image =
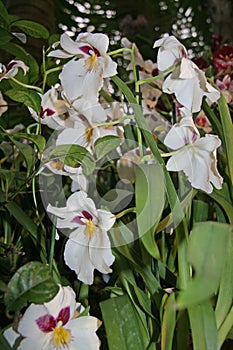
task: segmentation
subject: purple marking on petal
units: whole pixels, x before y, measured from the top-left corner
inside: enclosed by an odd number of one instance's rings
[[[61,309],[59,313],[57,319],[56,317],[56,322],[62,321],[63,325],[64,325],[69,321],[70,317],[70,307],[68,306],[66,307]]]
[[[140,157],[140,153],[139,148],[136,148],[135,152],[136,156]]]
[[[97,57],[101,56],[99,51],[94,47],[88,45],[84,45],[84,46],[79,47],[80,50],[86,54],[90,56],[93,54],[89,51],[94,51],[94,53],[95,53]]]
[[[85,225],[85,223],[80,219],[83,219],[83,217],[81,216],[76,216],[70,221],[81,225]]]
[[[93,218],[93,216],[88,212],[84,210],[83,209],[82,213],[84,217],[88,220],[92,220]]]
[[[47,314],[43,316],[42,316],[37,319],[36,318],[36,322],[40,330],[45,333],[51,332],[56,326],[56,321],[54,317],[51,315]]]
[[[197,138],[197,134],[193,132],[192,135],[192,142],[194,143],[195,142]]]
[[[51,115],[55,114],[55,111],[51,109],[47,108],[45,109],[41,106],[40,116],[43,120],[45,116],[45,115],[49,116],[53,116]]]
[[[17,62],[13,61],[9,63],[6,68],[7,68],[7,71],[10,71],[16,64],[17,66]]]
[[[186,137],[184,137],[184,142],[186,146],[189,142],[188,143],[188,138]]]

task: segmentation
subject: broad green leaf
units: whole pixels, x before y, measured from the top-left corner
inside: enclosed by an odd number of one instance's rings
[[[11,215],[19,222],[29,234],[35,246],[40,245],[40,255],[43,262],[46,262],[46,247],[44,238],[42,234],[38,232],[38,229],[36,225],[31,219],[25,212],[25,211],[18,206],[19,205],[12,201],[8,202],[5,206],[8,210]]]
[[[176,325],[176,311],[174,306],[175,304],[175,294],[171,293],[167,299],[165,305],[165,310],[163,316],[161,332],[161,350],[171,350],[174,348],[172,347],[173,341],[174,333]]]
[[[178,307],[183,308],[190,306],[196,305],[210,298],[218,289],[226,260],[226,253],[230,238],[233,231],[233,226],[226,224],[215,222],[203,222],[194,224],[188,244],[188,260],[194,268],[195,272],[194,278],[189,282],[186,289],[180,292],[177,301]]]
[[[161,258],[160,257],[160,253],[155,240],[155,230],[157,226],[163,211],[165,199],[165,190],[164,177],[163,170],[160,164],[141,164],[136,167],[136,185],[135,189],[136,197],[136,201],[137,223],[139,232],[139,236],[143,244],[150,255],[157,259]]]
[[[97,159],[101,159],[102,158],[109,153],[114,150],[120,145],[121,141],[120,137],[107,135],[101,138],[97,139],[94,145],[97,157]]]
[[[145,341],[141,334],[141,330],[139,326],[135,311],[128,297],[126,295],[124,296],[116,297],[105,301],[100,303],[101,310],[102,312],[104,325],[106,330],[109,350],[139,350],[146,349],[149,342],[145,344]]]
[[[35,38],[39,38],[46,39],[49,37],[49,33],[47,29],[42,25],[38,23],[32,21],[26,20],[18,20],[14,22],[14,27],[15,25],[18,29],[19,28],[27,34]]]
[[[77,166],[81,163],[83,167],[84,173],[87,175],[91,174],[95,168],[95,163],[93,158],[91,154],[83,147],[78,145],[74,145],[66,144],[64,145],[60,145],[56,147],[49,153],[48,158],[49,161],[54,160],[59,160],[63,161],[66,165],[73,167]]]
[[[8,283],[9,293],[5,293],[4,300],[7,310],[18,311],[29,303],[34,303],[39,304],[50,301],[58,292],[58,286],[53,279],[48,265],[43,264],[37,261],[33,261],[26,264],[19,268]]]
[[[25,139],[30,141],[34,143],[38,149],[39,153],[42,154],[44,149],[46,145],[46,141],[44,137],[40,135],[32,134],[22,133],[18,133],[14,135],[14,138]]]
[[[26,107],[30,107],[39,114],[41,109],[41,98],[37,92],[30,90],[20,90],[12,89],[7,91],[6,90],[5,94],[14,101],[23,103]]]
[[[205,302],[188,308],[188,311],[190,322],[194,350],[218,350],[218,336],[215,317],[213,309],[209,300]]]

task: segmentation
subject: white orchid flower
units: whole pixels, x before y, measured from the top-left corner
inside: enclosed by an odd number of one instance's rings
[[[180,65],[166,78],[163,84],[162,88],[164,92],[170,94],[174,93],[178,102],[194,113],[200,111],[203,97],[206,96],[209,103],[214,103],[220,98],[220,94],[218,90],[217,90],[208,83],[204,72],[199,69],[190,59],[183,58]]]
[[[29,67],[24,64],[25,63],[19,60],[11,60],[6,66],[1,63],[0,64],[0,81],[3,79],[10,79],[10,78],[15,76],[18,72],[19,67],[20,68],[23,70],[24,74],[25,75],[29,69]]]
[[[212,193],[213,189],[212,183],[217,189],[221,189],[223,180],[217,169],[216,149],[221,146],[221,140],[215,135],[208,134],[201,138],[198,130],[190,117],[185,117],[181,119],[180,123],[175,124],[168,133],[164,140],[165,145],[172,150],[178,150],[169,159],[166,166],[169,171],[183,171],[194,188],[200,189],[208,193]]]
[[[159,47],[157,59],[158,68],[160,71],[164,71],[180,61],[182,58],[186,58],[187,56],[187,51],[184,45],[183,45],[173,36],[168,36],[170,37],[165,37],[155,41],[153,48],[154,47]]]
[[[90,98],[96,98],[103,84],[103,79],[117,74],[117,64],[107,55],[107,51],[109,43],[109,39],[105,34],[99,33],[80,33],[75,42],[65,33],[61,35],[60,45],[61,43],[62,50],[57,50],[50,52],[48,56],[63,58],[77,57],[79,60],[72,60],[65,64],[59,77],[67,98],[72,100],[79,97]]]
[[[76,272],[78,279],[87,284],[92,284],[94,269],[96,269],[102,273],[106,274],[112,272],[110,267],[114,261],[114,257],[111,250],[110,240],[106,232],[115,224],[115,217],[112,213],[105,210],[97,209],[92,199],[87,197],[87,193],[80,191],[71,195],[68,199],[65,207],[59,208],[48,205],[47,211],[57,217],[57,222],[56,226],[61,229],[64,228],[68,228],[72,230],[65,247],[64,256],[65,262],[70,268]]]
[[[58,98],[58,94],[59,95],[57,90],[53,85],[44,95],[39,94],[41,97],[41,111],[39,116],[32,108],[28,107],[31,114],[34,119],[42,124],[46,125],[52,129],[61,129],[68,126],[72,126],[72,124],[67,116],[68,114],[68,108],[64,100]]]
[[[58,136],[56,141],[56,145],[73,144],[79,145],[83,147],[86,147],[89,152],[94,153],[94,145],[96,140],[104,136],[110,135],[117,136],[123,138],[123,132],[121,127],[115,126],[107,126],[109,125],[98,126],[98,113],[95,118],[91,121],[82,115],[76,114],[76,117],[74,114],[73,119],[74,123],[72,128],[67,128],[61,131],[61,132]],[[105,116],[107,119],[107,115],[105,112]],[[108,122],[106,118],[106,124]]]
[[[96,333],[99,326],[99,321],[97,318],[90,316],[77,317],[77,310],[80,304],[76,304],[75,295],[74,291],[69,286],[65,287],[60,286],[57,294],[50,302],[42,304],[32,304],[28,307],[18,325],[18,333],[24,337],[17,349],[20,350],[63,350],[61,349],[68,350],[76,349],[83,350],[95,350],[99,349],[100,343]]]

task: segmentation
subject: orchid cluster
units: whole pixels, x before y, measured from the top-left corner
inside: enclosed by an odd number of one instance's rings
[[[162,291],[163,305],[174,296],[175,283],[169,290],[159,282],[157,287],[150,281],[167,268],[165,249],[161,254],[154,235],[159,232],[172,234],[176,227],[176,214],[178,218],[178,236],[182,230],[182,239],[177,236],[177,244],[187,240],[186,214],[183,210],[186,202],[200,191],[203,198],[212,197],[221,206],[226,205],[226,214],[231,220],[232,216],[223,196],[218,196],[218,191],[226,191],[226,185],[233,174],[233,168],[223,167],[225,157],[231,158],[231,151],[224,154],[224,148],[229,146],[229,138],[224,137],[227,130],[226,123],[216,131],[220,123],[213,112],[224,101],[224,112],[231,101],[232,63],[227,65],[225,75],[220,52],[215,53],[214,63],[218,74],[215,85],[189,56],[187,49],[176,37],[165,35],[154,42],[154,48],[157,52],[157,61],[144,60],[137,46],[124,37],[120,49],[108,53],[109,39],[106,34],[88,32],[79,34],[74,41],[66,32],[43,54],[43,79],[40,86],[30,85],[19,79],[21,73],[25,79],[30,68],[23,62],[17,59],[0,66],[0,81],[6,79],[9,84],[22,86],[25,95],[17,100],[25,104],[34,123],[27,128],[27,134],[20,132],[17,139],[15,130],[4,131],[4,143],[11,142],[24,154],[23,167],[31,167],[27,175],[27,182],[32,177],[32,189],[38,223],[45,230],[38,210],[35,179],[43,176],[51,182],[59,176],[65,183],[65,190],[59,188],[59,194],[55,200],[49,188],[41,187],[45,210],[52,222],[52,241],[48,260],[46,255],[47,243],[42,234],[40,255],[54,275],[59,290],[50,301],[42,303],[31,303],[19,320],[3,334],[11,346],[19,350],[40,349],[48,350],[99,349],[100,342],[96,332],[100,325],[100,321],[83,310],[81,304],[76,302],[76,294],[71,287],[61,287],[70,278],[61,277],[54,258],[54,244],[62,248],[62,258],[70,274],[75,275],[76,289],[86,302],[88,286],[93,286],[98,275],[106,282],[110,280],[113,285],[106,290],[113,299],[123,296],[125,290],[130,298],[129,307],[135,306],[144,329],[146,322],[138,305],[143,300],[143,310],[151,317],[151,308],[159,302],[153,299],[160,287]],[[187,287],[187,280],[193,278],[192,273],[186,258],[187,254],[177,249],[179,270],[182,280],[177,282],[179,292]],[[180,200],[176,193],[176,179],[182,174],[191,192],[184,198],[183,191]],[[136,247],[129,246],[122,250],[118,249],[120,239],[130,233],[133,237],[130,241],[141,241]],[[130,81],[125,83],[119,78],[117,69],[119,64],[123,64]],[[6,113],[8,107],[4,97],[0,93],[0,115]],[[128,261],[135,267],[138,256],[142,263],[135,273],[131,273]],[[128,188],[133,189],[126,204],[120,195]],[[28,159],[32,146],[40,165]],[[35,234],[34,223],[21,218],[24,228],[32,227]],[[48,76],[52,73],[58,73],[58,78],[49,85]],[[117,266],[121,267],[120,282],[117,286]],[[63,245],[59,246],[59,234],[64,232]],[[172,211],[167,215],[166,195]],[[136,288],[133,282],[137,277],[141,281]],[[44,135],[49,135],[47,148]],[[11,179],[6,177],[7,190]],[[108,203],[107,195],[115,199]],[[127,282],[122,281],[127,270]],[[10,213],[14,216],[15,212],[10,205]],[[218,289],[218,285],[212,288],[214,294]],[[14,93],[7,95],[14,100]],[[153,203],[154,196],[160,203]],[[46,69],[46,61],[52,69]],[[30,133],[34,127],[37,133]],[[180,229],[180,221],[185,228]],[[230,117],[226,112],[226,121]],[[31,95],[25,92],[27,88]],[[4,159],[9,159],[10,153]]]

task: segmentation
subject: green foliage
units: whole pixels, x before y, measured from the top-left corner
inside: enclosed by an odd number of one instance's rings
[[[30,262],[18,269],[11,279],[8,284],[9,292],[5,292],[4,300],[7,310],[15,311],[15,312],[20,310],[29,303],[34,303],[39,304],[50,301],[58,292],[58,286],[52,278],[51,273],[48,266],[35,261],[36,262]]]

